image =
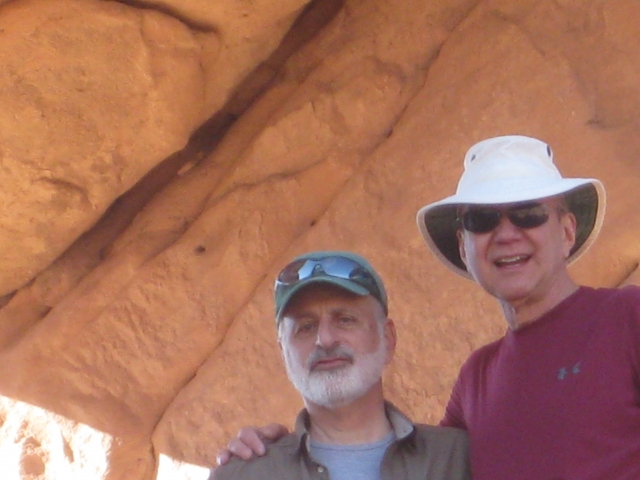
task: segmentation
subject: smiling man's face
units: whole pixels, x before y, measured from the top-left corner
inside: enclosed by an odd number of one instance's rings
[[[458,234],[460,254],[468,269],[478,283],[489,293],[500,300],[517,308],[521,305],[545,302],[549,295],[553,295],[553,290],[558,281],[564,281],[566,277],[566,260],[575,241],[576,225],[575,217],[564,208],[564,203],[559,196],[534,201],[538,204],[544,205],[548,211],[548,220],[537,226],[530,228],[520,228],[510,221],[506,214],[515,204],[486,206],[482,207],[496,209],[503,213],[497,226],[488,232],[474,233],[462,228]]]

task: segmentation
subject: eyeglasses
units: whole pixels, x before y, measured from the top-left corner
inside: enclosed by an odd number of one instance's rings
[[[496,228],[499,224],[502,216],[505,214],[512,224],[518,228],[527,229],[535,228],[540,226],[547,222],[549,217],[549,209],[546,205],[537,203],[527,203],[514,206],[507,209],[502,209],[483,206],[482,207],[472,206],[462,214],[460,218],[463,228],[468,231],[474,233],[487,233]]]
[[[279,274],[275,283],[276,297],[284,295],[285,291],[292,288],[301,281],[314,277],[332,277],[349,280],[363,287],[386,308],[386,303],[376,280],[370,272],[356,261],[340,256],[329,256],[319,259],[304,259],[295,261],[286,266]]]

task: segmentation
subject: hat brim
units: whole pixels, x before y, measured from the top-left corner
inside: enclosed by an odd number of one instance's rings
[[[279,308],[276,313],[276,321],[279,322],[287,307],[294,296],[302,290],[313,284],[323,284],[334,285],[354,294],[361,296],[365,296],[371,294],[365,287],[358,284],[347,279],[326,276],[324,277],[311,277],[299,282],[293,287],[282,297]]]
[[[501,182],[487,182],[482,189],[476,189],[470,194],[457,194],[421,208],[417,215],[418,227],[429,248],[443,264],[456,273],[468,279],[473,279],[460,256],[457,235],[459,228],[457,216],[458,208],[463,205],[486,205],[514,203],[541,199],[564,194],[569,210],[576,216],[576,240],[567,260],[569,264],[578,259],[590,246],[598,235],[603,221],[606,201],[604,187],[598,179],[560,179],[554,182],[540,183],[532,180],[530,184],[521,181],[509,183]]]

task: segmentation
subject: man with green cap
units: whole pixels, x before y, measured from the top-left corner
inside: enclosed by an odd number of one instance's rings
[[[349,252],[328,251],[309,253],[296,258],[281,271],[277,278],[274,291],[278,339],[289,378],[302,397],[306,407],[297,416],[295,431],[270,444],[265,454],[246,462],[236,458],[212,471],[210,479],[249,479],[300,478],[329,480],[381,480],[390,479],[470,480],[466,434],[460,429],[415,424],[383,397],[382,370],[393,358],[396,342],[395,326],[388,316],[387,295],[382,281],[366,259]]]

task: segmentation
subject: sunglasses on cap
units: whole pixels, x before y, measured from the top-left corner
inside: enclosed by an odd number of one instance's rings
[[[495,229],[499,224],[504,214],[514,226],[523,229],[529,229],[539,227],[548,221],[549,217],[549,209],[546,205],[538,203],[527,203],[517,205],[507,208],[499,208],[483,206],[470,206],[459,218],[463,228],[468,231],[474,233],[487,233]]]
[[[348,280],[363,287],[386,308],[386,303],[376,280],[370,272],[356,261],[340,256],[328,256],[320,259],[303,259],[295,261],[286,266],[279,274],[275,283],[276,290],[284,293],[284,291],[292,288],[300,282],[315,277],[331,277]]]

